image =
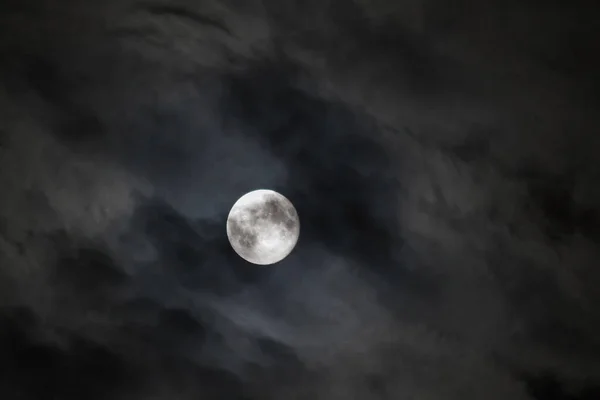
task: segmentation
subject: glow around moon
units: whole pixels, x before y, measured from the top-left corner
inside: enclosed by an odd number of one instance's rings
[[[252,263],[260,265],[269,265],[280,261],[289,255],[297,243],[300,229],[299,217],[293,205],[286,197],[272,190],[260,189],[248,193],[243,196],[233,205],[227,220],[227,236],[233,248],[239,256]]]

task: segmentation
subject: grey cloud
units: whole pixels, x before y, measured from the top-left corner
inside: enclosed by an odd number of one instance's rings
[[[591,88],[595,87],[580,51],[569,57],[567,37],[584,47],[590,19],[574,9],[509,3],[493,7],[449,8],[436,2],[226,2],[128,3],[65,2],[54,7],[34,2],[13,3],[0,22],[3,82],[0,157],[0,245],[3,365],[14,371],[14,379],[1,381],[0,393],[23,393],[37,399],[45,390],[67,398],[285,398],[289,399],[452,398],[542,399],[543,385],[528,377],[548,373],[576,391],[599,380],[595,273],[598,218],[595,155],[598,143],[588,133],[597,127]],[[223,219],[238,195],[257,187],[272,187],[294,201],[304,227],[298,247],[281,266],[252,270],[228,248]],[[41,386],[25,390],[18,378],[30,364],[57,371],[30,377]],[[67,375],[89,380],[86,389],[65,380]],[[15,351],[6,345],[17,336]]]

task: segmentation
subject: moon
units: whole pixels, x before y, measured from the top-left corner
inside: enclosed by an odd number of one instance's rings
[[[272,190],[260,189],[249,192],[239,198],[233,206],[227,218],[227,235],[232,247],[239,256],[251,263],[261,265],[267,265],[277,263],[289,255],[296,245],[300,231],[300,224],[298,214],[292,203],[284,196]]]

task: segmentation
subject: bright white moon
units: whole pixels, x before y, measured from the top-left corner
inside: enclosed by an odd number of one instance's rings
[[[269,265],[280,261],[290,254],[298,240],[300,228],[299,217],[292,203],[284,196],[272,190],[259,189],[248,193],[241,197],[233,206],[228,216],[227,223],[227,235],[231,245],[238,255],[252,263],[260,265]]]

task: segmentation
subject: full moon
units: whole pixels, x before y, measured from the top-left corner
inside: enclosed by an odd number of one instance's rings
[[[272,190],[260,189],[248,193],[241,197],[233,206],[228,216],[227,223],[227,235],[232,247],[239,256],[251,263],[261,265],[267,265],[276,263],[288,256],[295,246],[298,240],[300,228],[299,217],[292,203],[284,196]]]

